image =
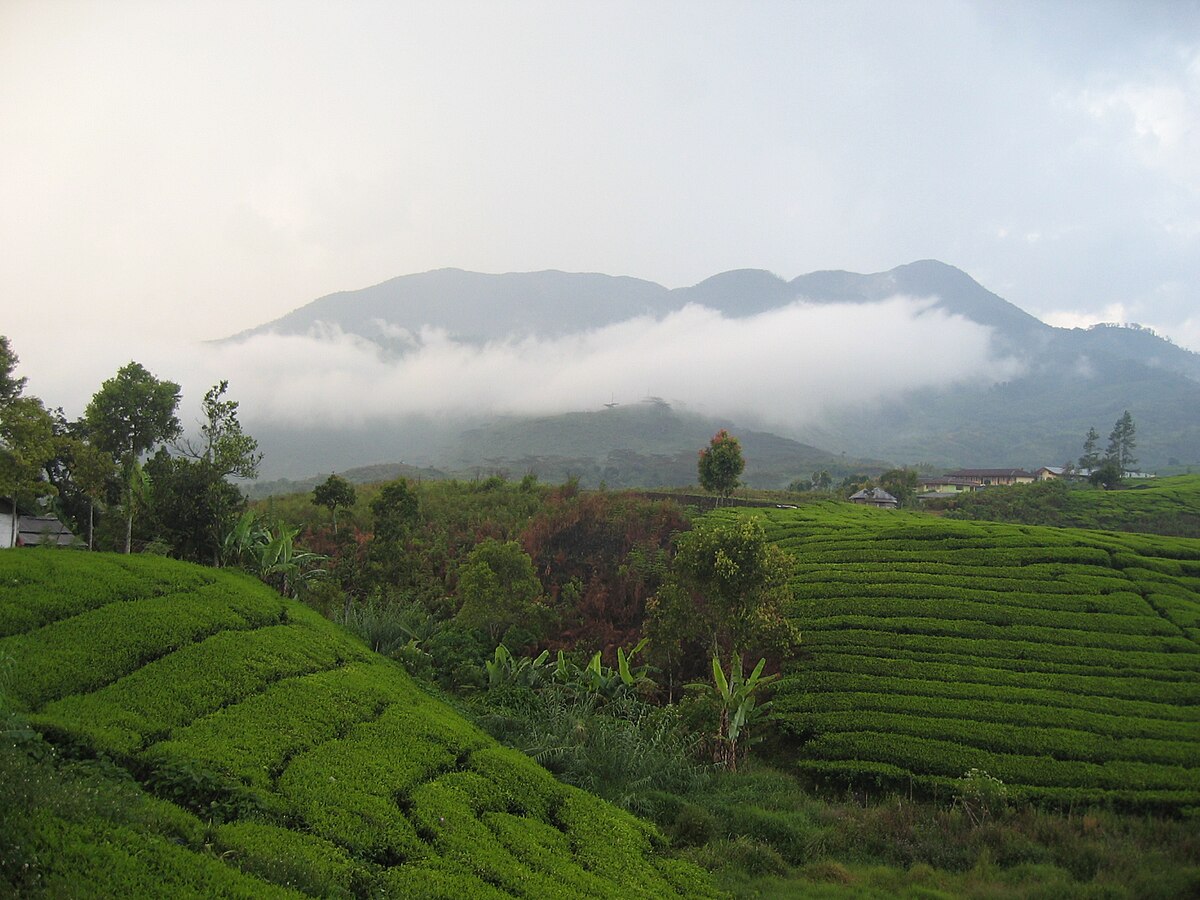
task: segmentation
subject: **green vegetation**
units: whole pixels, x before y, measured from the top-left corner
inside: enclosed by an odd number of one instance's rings
[[[803,658],[785,667],[774,710],[796,768],[817,783],[848,784],[876,792],[917,790],[949,799],[963,773],[975,767],[1003,780],[1012,799],[1066,807],[1083,804],[1186,813],[1200,809],[1200,541],[949,521],[932,517],[831,504],[800,509],[756,511],[771,537],[796,557],[790,620],[804,633]]]
[[[742,454],[740,442],[725,429],[720,429],[710,441],[709,445],[699,452],[698,473],[700,485],[707,491],[718,494],[722,499],[727,499],[739,483],[739,479],[745,467],[745,461]]]
[[[1102,490],[1055,480],[1028,485],[1016,485],[999,490],[982,491],[955,498],[947,514],[951,518],[985,519],[994,521],[1150,533],[1183,537],[1200,537],[1200,475],[1184,475],[1146,481],[1118,490]]]
[[[700,868],[663,856],[664,839],[652,826],[548,775],[524,755],[500,746],[436,698],[422,691],[402,669],[367,650],[313,612],[239,573],[202,569],[158,558],[83,554],[0,554],[4,627],[0,658],[8,661],[0,691],[4,738],[0,746],[0,879],[19,895],[59,896],[83,886],[100,896],[162,896],[173,890],[208,896],[707,896],[713,892]]]

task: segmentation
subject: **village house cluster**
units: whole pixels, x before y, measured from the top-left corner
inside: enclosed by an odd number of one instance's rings
[[[918,480],[916,498],[919,502],[978,491],[989,487],[1031,483],[1065,478],[1086,479],[1091,473],[1091,469],[1067,468],[1060,466],[1043,466],[1031,472],[1021,468],[994,468],[960,469],[941,476],[927,477]],[[885,508],[895,508],[899,506],[897,498],[882,488],[874,487],[858,491],[849,498],[851,502]],[[1124,473],[1125,478],[1139,479],[1152,478],[1152,474],[1140,472]]]

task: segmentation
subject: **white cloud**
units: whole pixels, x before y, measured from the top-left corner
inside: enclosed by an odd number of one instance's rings
[[[1124,130],[1138,157],[1145,166],[1165,172],[1177,184],[1200,194],[1200,49],[1192,49],[1177,56],[1178,65],[1175,70],[1160,71],[1155,77],[1125,82],[1110,88],[1085,90],[1080,97],[1080,104],[1095,121]]]
[[[893,397],[907,390],[975,379],[1001,380],[1015,374],[1016,363],[991,356],[989,329],[931,308],[929,300],[899,297],[872,306],[795,304],[749,318],[728,319],[712,309],[691,305],[661,319],[639,318],[556,339],[514,338],[479,347],[457,341],[444,332],[428,328],[409,336],[416,346],[401,357],[386,353],[368,340],[327,328],[306,336],[259,335],[239,343],[155,349],[146,359],[152,371],[184,382],[186,396],[198,398],[209,384],[226,377],[246,423],[315,421],[347,426],[416,414],[435,415],[482,413],[543,414],[596,407],[612,398],[628,404],[654,394],[697,411],[744,421],[752,418],[789,430],[812,420],[829,408]]]
[[[1086,328],[1099,323],[1124,323],[1129,321],[1128,312],[1124,304],[1118,303],[1112,303],[1098,311],[1074,310],[1057,310],[1045,313],[1041,317],[1045,323],[1055,327],[1066,328]]]

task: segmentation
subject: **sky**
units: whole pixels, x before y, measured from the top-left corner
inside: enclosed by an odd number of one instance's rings
[[[488,272],[554,269],[637,276],[676,288],[734,268],[762,268],[788,279],[821,268],[877,273],[917,259],[940,258],[1051,325],[1137,321],[1196,351],[1200,343],[1200,3],[1016,2],[444,2],[140,2],[136,0],[0,0],[0,333],[8,335],[33,393],[77,416],[100,383],[132,358],[183,384],[194,402],[220,377],[265,416],[304,377],[289,355],[313,350],[277,341],[234,355],[198,344],[262,324],[325,294],[445,266]],[[464,386],[522,384],[517,341],[454,369]],[[334,353],[320,382],[363,390],[387,377],[358,362],[340,370]],[[608,353],[620,330],[579,337],[576,346]],[[997,362],[981,351],[974,370],[989,373]],[[664,341],[680,323],[659,322]]]

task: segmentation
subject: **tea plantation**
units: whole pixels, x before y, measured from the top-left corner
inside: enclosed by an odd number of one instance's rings
[[[400,667],[375,655],[315,613],[244,576],[155,558],[60,552],[17,551],[0,554],[0,888],[37,896],[186,896],[605,897],[708,896],[713,892],[706,872],[663,854],[663,839],[652,827],[584,792],[560,783],[522,754],[504,748],[413,683]]]
[[[931,516],[824,503],[792,510],[760,510],[770,536],[796,556],[792,616],[803,633],[803,652],[784,672],[773,715],[791,737],[795,765],[811,779],[866,788],[952,795],[953,783],[974,767],[1004,781],[1010,798],[1060,806],[1107,805],[1125,809],[1193,814],[1200,810],[1200,540],[939,519]]]

